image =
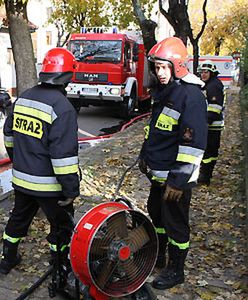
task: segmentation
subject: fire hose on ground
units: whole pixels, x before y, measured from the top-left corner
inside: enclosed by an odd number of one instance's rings
[[[103,135],[99,136],[89,137],[78,138],[78,142],[81,143],[92,140],[99,140],[111,138],[116,133],[112,133],[112,134]],[[131,125],[138,120],[148,116],[150,115],[150,113],[147,113],[140,115],[134,118],[133,118],[129,121],[123,125],[122,126],[119,132],[122,132]],[[0,159],[0,166],[6,165],[11,163],[10,159],[8,158],[2,158],[4,159]]]

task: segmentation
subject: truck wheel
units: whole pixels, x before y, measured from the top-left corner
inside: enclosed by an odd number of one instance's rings
[[[79,113],[81,108],[82,107],[78,106],[75,105],[74,107],[77,113]]]
[[[132,92],[130,96],[125,98],[122,104],[121,105],[120,110],[121,108],[120,114],[122,118],[127,119],[128,119],[134,115],[135,110],[137,107],[137,99],[134,92]]]
[[[69,98],[68,99],[74,108],[77,113],[79,113],[81,106],[77,103],[78,101],[73,100],[75,99]]]

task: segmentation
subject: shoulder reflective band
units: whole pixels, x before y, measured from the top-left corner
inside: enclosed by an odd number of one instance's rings
[[[59,159],[51,159],[53,167],[55,174],[61,175],[62,174],[66,174],[77,173],[78,171],[78,156],[74,156],[74,157],[63,158]]]
[[[49,192],[62,191],[62,186],[60,185],[55,177],[36,176],[21,172],[14,169],[12,171],[13,176],[12,181],[12,182],[17,185],[26,189],[27,189],[35,191]]]
[[[222,111],[222,106],[221,105],[213,104],[209,104],[207,110],[211,112],[214,112],[220,114]]]
[[[4,232],[3,235],[3,240],[6,240],[10,242],[11,243],[16,243],[20,241],[22,237],[15,238],[8,235]]]
[[[14,109],[14,114],[15,112],[19,113],[23,113],[27,115],[35,117],[50,124],[57,118],[57,116],[52,106],[32,100],[29,99],[19,98],[16,102]]]
[[[159,116],[157,121],[155,127],[166,131],[172,131],[173,125],[178,125],[178,120],[180,116],[180,113],[174,110],[167,107],[164,107],[163,111],[162,112]]]
[[[179,161],[193,164],[198,165],[200,165],[204,152],[203,150],[197,148],[186,146],[179,146],[179,150],[178,152],[177,159],[175,160]]]
[[[183,250],[189,248],[189,242],[183,243],[178,243],[174,240],[170,238],[168,238],[169,243],[170,243],[175,246],[176,246],[180,249]]]
[[[15,113],[14,112],[13,129],[13,130],[21,133],[27,135],[37,138],[41,139],[43,135],[43,126],[41,121],[35,118]]]
[[[4,144],[5,146],[10,148],[13,147],[14,143],[14,141],[13,136],[8,136],[4,135]]]

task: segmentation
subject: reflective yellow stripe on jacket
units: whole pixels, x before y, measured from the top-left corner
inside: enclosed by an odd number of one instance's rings
[[[179,161],[193,164],[198,165],[200,165],[204,152],[203,150],[196,148],[188,146],[179,146],[178,154],[176,160]]]
[[[57,159],[51,159],[52,165],[53,165],[54,173],[58,175],[62,175],[76,173],[78,172],[78,156],[74,156],[74,157],[63,158]]]
[[[166,131],[172,131],[173,127],[173,125],[178,125],[178,120],[180,116],[180,114],[178,111],[171,109],[167,107],[164,107],[160,115],[159,116],[157,121],[155,127]]]
[[[18,98],[15,104],[14,111],[14,113],[22,113],[29,116],[34,117],[35,117],[50,124],[57,118],[57,116],[52,106],[32,100],[23,98]]]
[[[223,108],[222,107],[221,105],[215,104],[209,104],[207,110],[213,112],[218,113],[216,114],[220,114],[221,113]]]
[[[150,170],[150,172],[152,176],[152,178],[151,179],[158,182],[163,183],[166,181],[169,173],[169,171],[157,170]]]
[[[196,166],[187,183],[194,182],[198,179],[199,175],[200,168],[200,164],[202,160],[204,154],[204,150],[188,146],[179,146],[179,149],[176,161],[178,161],[192,164]]]
[[[13,136],[8,136],[4,135],[4,143],[5,147],[13,148],[14,144],[14,140]]]
[[[13,176],[12,181],[12,182],[17,185],[26,189],[36,191],[49,192],[53,192],[62,191],[62,187],[58,182],[55,176],[49,176],[51,177],[43,176],[36,176],[21,172],[14,169],[12,171]]]

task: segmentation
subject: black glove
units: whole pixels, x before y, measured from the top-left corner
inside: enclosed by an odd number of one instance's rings
[[[144,159],[139,159],[138,165],[141,172],[145,174],[147,174],[147,165]]]
[[[58,201],[58,205],[64,207],[62,206],[66,206],[72,203],[73,203],[74,199],[75,201],[75,196],[74,198],[65,198],[65,200],[62,200]]]
[[[183,194],[183,190],[178,189],[167,184],[166,187],[163,197],[163,200],[168,201],[176,201],[178,202],[181,198]]]

